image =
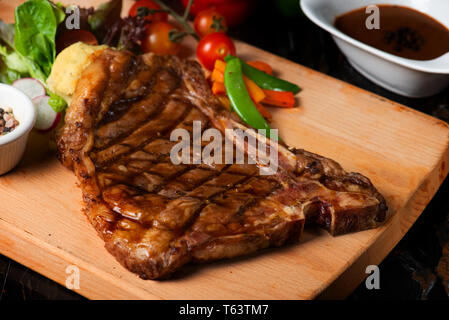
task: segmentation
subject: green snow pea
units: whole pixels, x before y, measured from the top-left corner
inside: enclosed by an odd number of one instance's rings
[[[270,75],[251,66],[247,64],[240,59],[233,56],[229,55],[224,59],[228,63],[233,60],[237,59],[241,62],[243,74],[255,82],[260,88],[268,90],[283,91],[289,91],[295,94],[301,90],[297,85],[289,82]]]
[[[264,129],[266,137],[270,137],[270,126],[259,112],[253,102],[248,92],[244,82],[242,68],[242,62],[238,59],[232,59],[227,63],[224,75],[224,81],[226,89],[233,111],[235,111],[244,122],[256,129]]]

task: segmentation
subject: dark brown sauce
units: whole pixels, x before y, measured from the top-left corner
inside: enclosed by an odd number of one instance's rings
[[[392,5],[378,5],[380,14],[380,29],[368,29],[366,26],[366,20],[371,14],[365,12],[366,7],[354,10],[337,17],[335,24],[336,28],[351,37],[366,44],[391,54],[410,59],[419,60],[429,60],[437,58],[449,52],[449,30],[439,22],[433,18],[423,13],[407,7]]]

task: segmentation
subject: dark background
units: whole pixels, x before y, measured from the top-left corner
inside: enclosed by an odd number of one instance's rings
[[[422,99],[412,99],[399,96],[381,88],[363,77],[349,65],[328,34],[317,27],[304,16],[296,5],[279,8],[279,3],[289,2],[294,3],[298,0],[262,0],[245,24],[229,31],[231,36],[260,48],[357,86],[441,119],[449,123],[449,89],[433,97]],[[367,290],[363,282],[347,299],[351,300],[370,299],[449,299],[449,183],[446,179],[437,194],[408,233],[379,266],[381,278],[380,290]],[[84,298],[4,256],[0,255],[0,300],[61,299],[84,299]],[[445,258],[441,253],[446,245]]]

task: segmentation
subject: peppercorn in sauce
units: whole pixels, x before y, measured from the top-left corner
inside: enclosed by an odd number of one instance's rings
[[[11,108],[1,108],[0,106],[0,135],[4,135],[8,133],[13,131],[19,124],[19,123],[15,118],[13,112]]]
[[[416,60],[429,60],[437,58],[449,52],[449,30],[442,24],[433,18],[425,14],[410,8],[396,5],[376,5],[379,9],[379,29],[374,28],[370,29],[366,27],[366,22],[370,14],[367,15],[365,7],[346,13],[338,17],[335,22],[336,28],[353,38],[371,46],[391,54],[405,58]]]

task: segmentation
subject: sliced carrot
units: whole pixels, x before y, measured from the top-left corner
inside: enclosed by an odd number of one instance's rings
[[[214,69],[211,76],[212,81],[217,82],[224,83],[224,73],[218,70],[219,69]]]
[[[249,61],[246,63],[257,69],[271,75],[273,72],[272,67],[268,64],[262,61]],[[226,66],[226,62],[221,60],[216,60],[215,62],[214,69],[216,69],[224,73],[225,71]]]
[[[262,101],[265,97],[265,94],[263,90],[253,81],[245,76],[244,75],[244,80],[248,91],[251,97],[254,101],[258,102]],[[211,80],[214,82],[212,89],[215,95],[216,94],[220,94],[217,92],[222,92],[224,87],[224,74],[219,69],[220,67],[214,69],[211,76]],[[214,86],[215,84],[215,89],[217,93],[214,92]],[[221,84],[222,86],[218,85]],[[217,62],[216,65],[217,67]]]
[[[265,94],[265,99],[261,102],[275,106],[289,108],[293,108],[295,105],[295,100],[294,95],[292,92],[286,91],[263,90]]]
[[[273,71],[270,65],[264,62],[260,61],[249,61],[246,63],[257,69],[271,75]],[[215,62],[214,69],[219,71],[224,74],[226,66],[226,62],[225,62],[221,60],[216,60]]]
[[[213,94],[218,95],[222,94],[226,94],[226,89],[223,83],[221,82],[215,81],[212,86],[212,90]]]
[[[249,61],[246,63],[253,67],[268,74],[272,75],[273,71],[271,66],[268,64],[264,62],[260,61]]]
[[[225,72],[226,64],[226,62],[217,59],[215,62],[214,69],[216,69],[222,72],[223,73]]]
[[[257,109],[262,116],[269,121],[273,120],[272,119],[272,116],[270,112],[261,104],[253,100],[254,103]]]
[[[248,91],[251,97],[254,101],[258,102],[262,101],[265,97],[265,93],[264,92],[255,82],[245,76],[244,77],[244,81]]]

